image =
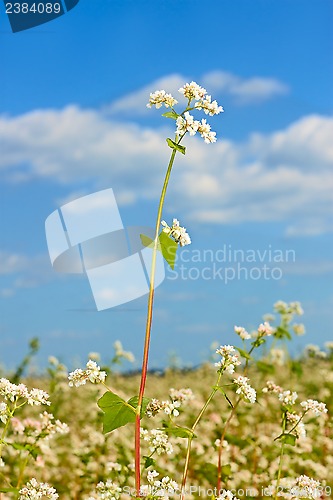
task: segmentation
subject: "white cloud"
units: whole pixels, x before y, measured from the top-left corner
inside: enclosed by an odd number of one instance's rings
[[[214,71],[203,76],[202,83],[205,86],[210,89],[211,92],[216,92],[225,94],[229,94],[236,98],[240,104],[246,104],[262,102],[278,95],[284,95],[288,93],[289,89],[287,85],[274,78],[258,77],[242,78],[231,73],[222,71]]]
[[[56,273],[53,273],[52,267],[48,257],[45,255],[28,256],[21,254],[6,252],[0,252],[0,275],[3,275],[2,280],[4,284],[6,278],[6,285],[0,291],[0,296],[4,298],[9,298],[15,295],[16,291],[23,288],[33,288],[39,285],[47,282],[55,277]]]
[[[26,268],[28,264],[28,260],[25,256],[18,254],[12,254],[8,252],[0,251],[0,275],[7,275],[19,272]]]
[[[333,177],[331,173],[331,165],[333,161],[333,118],[315,115],[304,117],[282,130],[267,134],[254,134],[242,143],[222,140],[213,145],[207,145],[199,138],[188,138],[185,142],[188,146],[186,156],[178,155],[168,193],[169,201],[173,214],[181,212],[187,223],[190,219],[205,223],[228,223],[274,221],[287,221],[287,234],[318,234],[331,230],[330,215],[332,207]],[[6,116],[0,117],[0,143],[3,153],[0,159],[0,168],[5,178],[16,178],[18,172],[22,172],[22,164],[29,166],[24,171],[31,177],[44,177],[71,185],[75,191],[76,182],[93,181],[96,190],[107,187],[112,187],[119,202],[125,204],[135,203],[141,198],[157,200],[170,152],[164,139],[172,133],[172,128],[153,128],[108,119],[100,112],[71,106],[60,110],[43,110],[11,118]],[[309,232],[308,228],[315,225],[314,229]]]
[[[213,94],[213,98],[229,95],[233,97],[238,104],[247,104],[258,103],[289,92],[289,87],[285,84],[274,78],[256,77],[246,78],[242,78],[229,72],[221,71],[214,71],[205,74],[196,80],[198,83],[206,88],[209,94]],[[180,103],[184,98],[177,90],[185,84],[193,79],[179,74],[171,74],[151,82],[140,89],[128,94],[112,103],[108,106],[104,108],[104,112],[112,114],[132,115],[146,115],[149,111],[146,106],[149,100],[149,96],[152,91],[164,89],[167,92],[172,94]]]
[[[163,89],[170,93],[179,101],[182,97],[178,92],[178,89],[189,79],[181,75],[176,74],[172,74],[153,81],[146,85],[142,88],[124,96],[114,102],[109,106],[104,109],[104,111],[114,114],[118,113],[125,114],[130,114],[132,117],[134,113],[137,115],[146,115],[149,111],[146,106],[148,102],[150,93],[155,91]]]

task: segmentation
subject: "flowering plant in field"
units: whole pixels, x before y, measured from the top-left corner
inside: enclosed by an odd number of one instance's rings
[[[110,376],[113,370],[101,363],[101,354],[90,352],[86,366],[70,372],[53,355],[49,359],[49,390],[29,388],[19,380],[28,358],[22,362],[13,379],[0,378],[0,423],[2,430],[0,437],[0,495],[10,493],[20,500],[71,498],[86,500],[125,500],[144,497],[148,500],[187,498],[188,483],[199,489],[204,482],[206,490],[190,491],[191,498],[207,497],[213,500],[239,500],[237,496],[287,498],[318,498],[318,492],[332,494],[330,489],[324,490],[320,482],[305,474],[308,469],[319,477],[324,476],[332,464],[331,424],[328,420],[328,407],[331,403],[333,378],[328,368],[333,356],[333,343],[328,344],[329,355],[317,346],[308,346],[304,363],[326,363],[320,376],[324,386],[316,400],[310,390],[304,391],[299,378],[302,372],[300,363],[289,358],[284,342],[306,331],[302,324],[293,322],[295,317],[304,314],[299,302],[276,302],[274,308],[281,321],[274,326],[275,318],[266,316],[256,329],[250,332],[242,326],[234,326],[235,337],[241,346],[216,343],[214,361],[198,370],[173,372],[175,379],[169,384],[170,372],[155,376],[155,386],[148,389],[155,397],[145,397],[153,311],[154,286],[157,252],[161,252],[168,265],[173,268],[177,253],[192,241],[185,227],[174,217],[170,226],[162,217],[165,197],[176,154],[186,154],[183,137],[200,135],[206,144],[215,143],[217,138],[206,118],[197,119],[197,113],[212,117],[224,110],[200,85],[192,81],[178,89],[186,104],[181,111],[176,111],[179,101],[162,89],[150,94],[147,106],[168,109],[162,116],[174,121],[174,138],[165,139],[171,152],[157,211],[154,239],[141,235],[142,244],[152,250],[145,338],[139,391],[131,386],[137,383],[136,377]],[[111,366],[124,360],[134,362],[134,356],[117,340]],[[119,395],[108,386],[108,380],[124,382]],[[18,418],[18,410],[25,412],[27,408],[39,414]],[[251,493],[239,493],[250,481],[256,486]],[[319,448],[323,451],[323,465],[314,461]],[[313,448],[310,440],[315,434],[321,445]],[[187,376],[197,385],[195,392],[187,385]],[[58,452],[50,449],[53,442],[60,443]],[[98,409],[91,404],[98,393]],[[39,410],[42,405],[50,406],[50,412]],[[36,480],[39,469],[45,482]],[[176,385],[180,378],[184,379],[184,388]],[[63,416],[71,418],[70,427],[63,420]],[[134,462],[132,427],[126,424],[134,424]],[[133,390],[131,397],[124,395]],[[263,349],[265,354],[258,358]]]

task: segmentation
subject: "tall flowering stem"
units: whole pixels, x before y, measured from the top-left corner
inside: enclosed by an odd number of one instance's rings
[[[148,366],[149,350],[151,334],[154,294],[154,288],[156,265],[156,259],[158,244],[158,238],[162,215],[163,206],[171,172],[176,154],[177,151],[174,149],[171,155],[163,186],[160,198],[156,222],[154,244],[153,249],[150,279],[150,284],[148,300],[148,305],[145,336],[140,386],[136,416],[135,427],[135,478],[137,495],[139,496],[140,492],[140,416],[146,383]]]
[[[184,227],[180,227],[177,219],[173,219],[173,224],[170,228],[162,219],[162,212],[166,193],[172,169],[177,151],[185,155],[185,147],[179,144],[187,133],[192,136],[198,133],[207,144],[216,142],[216,133],[212,131],[210,126],[204,118],[200,121],[196,120],[189,112],[193,110],[201,110],[206,114],[212,116],[223,111],[223,108],[207,94],[206,90],[194,82],[185,84],[179,91],[187,100],[187,106],[180,114],[175,111],[174,107],[178,102],[171,94],[167,94],[163,89],[150,94],[148,108],[154,106],[158,109],[164,106],[170,110],[163,114],[164,117],[175,120],[176,124],[175,140],[167,139],[167,143],[172,150],[159,202],[158,211],[156,221],[152,258],[146,327],[140,385],[135,422],[135,475],[136,495],[140,497],[141,476],[140,469],[140,421],[147,376],[149,351],[153,311],[154,291],[157,252],[159,244],[159,235],[161,223],[164,227],[163,232],[181,246],[188,245],[191,241]]]

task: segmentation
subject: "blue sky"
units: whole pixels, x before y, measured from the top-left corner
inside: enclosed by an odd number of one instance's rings
[[[295,352],[308,342],[321,344],[332,338],[333,280],[332,243],[332,131],[332,5],[331,1],[294,0],[210,1],[204,5],[196,0],[133,1],[83,0],[69,13],[42,26],[13,35],[4,11],[0,5],[1,72],[0,123],[0,160],[1,238],[0,243],[1,357],[10,367],[21,358],[28,338],[39,335],[42,345],[39,361],[43,365],[49,354],[59,355],[68,363],[84,358],[89,351],[112,352],[112,344],[117,338],[140,359],[146,308],[146,297],[114,309],[97,313],[86,277],[57,275],[49,263],[43,223],[49,214],[66,201],[112,186],[125,225],[153,225],[159,192],[169,152],[164,138],[172,133],[172,123],[160,117],[160,112],[145,107],[149,93],[161,87],[174,94],[183,82],[194,80],[205,86],[226,112],[209,120],[219,139],[216,144],[206,145],[198,137],[186,138],[187,156],[177,158],[163,216],[168,221],[177,216],[188,229],[192,239],[191,251],[209,249],[216,251],[229,245],[235,250],[294,250],[296,261],[281,263],[282,279],[236,279],[227,284],[218,280],[166,279],[156,292],[151,364],[159,367],[167,362],[168,353],[176,352],[184,362],[196,364],[208,356],[210,342],[233,343],[233,325],[255,327],[277,299],[302,301],[307,335],[294,341]]]

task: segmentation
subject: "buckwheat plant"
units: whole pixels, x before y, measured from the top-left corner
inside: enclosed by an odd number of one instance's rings
[[[3,459],[3,449],[6,447],[16,451],[19,456],[19,465],[16,483],[13,484],[8,477],[4,476],[6,483],[6,488],[0,488],[2,492],[6,491],[19,494],[19,499],[38,498],[42,498],[42,492],[45,497],[54,499],[59,498],[55,490],[47,485],[39,484],[34,478],[23,488],[19,490],[23,480],[25,470],[30,458],[35,460],[41,456],[41,450],[44,442],[56,434],[64,434],[68,432],[68,426],[46,411],[40,414],[38,419],[28,418],[21,420],[16,416],[17,412],[25,406],[35,406],[50,405],[49,396],[45,391],[35,388],[29,390],[24,383],[15,384],[4,378],[0,378],[0,396],[3,401],[0,402],[0,421],[4,424],[0,438],[0,467],[4,469],[6,465]],[[12,433],[7,437],[10,429]],[[40,496],[36,495],[40,491]]]
[[[148,399],[145,395],[152,324],[157,251],[161,253],[170,267],[174,267],[177,251],[191,243],[191,237],[176,217],[171,221],[162,220],[163,207],[171,173],[177,153],[186,154],[183,137],[199,135],[207,145],[216,142],[216,134],[204,118],[198,120],[194,114],[202,112],[211,117],[222,112],[223,108],[194,81],[185,85],[178,90],[186,100],[182,111],[176,111],[178,101],[164,90],[158,90],[150,94],[148,108],[168,108],[162,116],[175,122],[175,136],[165,140],[171,151],[157,210],[154,239],[141,235],[142,244],[152,250],[148,304],[139,391],[127,400],[107,385],[109,371],[98,365],[100,358],[93,352],[84,369],[78,368],[68,375],[69,386],[74,388],[90,383],[98,386],[95,393],[104,392],[98,400],[98,405],[103,414],[103,433],[107,434],[129,423],[134,423],[134,464],[126,452],[131,448],[124,431],[126,445],[116,447],[122,456],[116,464],[114,454],[103,467],[110,472],[105,477],[101,474],[96,482],[89,484],[89,496],[83,500],[145,497],[150,500],[178,497],[183,500],[190,494],[190,498],[199,498],[200,494],[192,496],[188,488],[189,480],[198,481],[197,476],[216,488],[206,496],[213,500],[237,500],[235,486],[243,485],[252,480],[266,490],[263,496],[294,498],[300,487],[304,498],[309,498],[316,481],[294,469],[291,478],[283,477],[286,446],[293,446],[305,437],[309,414],[318,419],[326,417],[326,405],[313,399],[305,399],[297,407],[298,393],[290,388],[286,390],[267,377],[286,362],[287,350],[280,348],[295,335],[302,335],[305,330],[302,324],[293,322],[295,316],[304,314],[299,302],[287,303],[280,301],[275,304],[275,312],[280,315],[280,321],[274,326],[274,317],[266,317],[254,331],[249,332],[242,326],[234,326],[234,332],[241,347],[233,345],[217,345],[215,363],[209,367],[209,375],[214,377],[204,397],[196,399],[190,388],[171,388],[168,394]],[[272,393],[275,397],[274,408],[274,432],[256,431],[251,437],[249,432],[242,449],[238,433],[242,419],[246,414],[246,429],[266,421],[261,408],[270,406],[269,397]],[[197,427],[206,425],[204,418],[219,398],[222,403],[209,415],[215,419],[214,437],[207,437],[205,447],[196,440]],[[117,363],[122,358],[133,360],[117,341],[113,363]],[[299,375],[300,367],[289,362],[290,373]],[[54,360],[53,376],[63,372]],[[0,407],[0,419],[6,419],[7,407]],[[248,452],[254,458],[252,467],[246,467]],[[267,459],[262,450],[262,444],[270,450]],[[263,348],[266,353],[258,359],[258,354]],[[276,459],[269,462],[275,452]],[[281,431],[278,419],[281,414]],[[258,489],[255,498],[260,495]]]

